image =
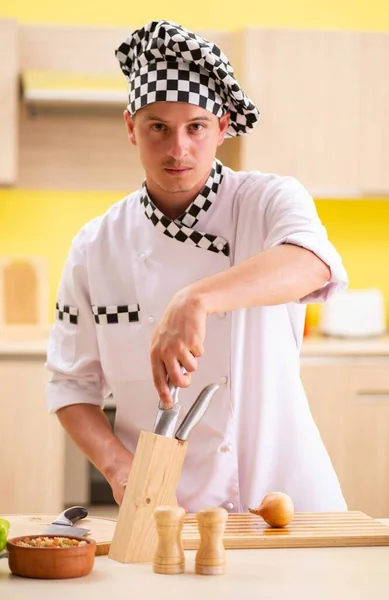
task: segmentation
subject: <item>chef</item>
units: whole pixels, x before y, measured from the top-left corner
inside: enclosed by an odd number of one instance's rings
[[[220,385],[203,419],[190,434],[188,449],[177,493],[178,502],[191,512],[206,506],[222,506],[231,512],[243,512],[259,503],[267,492],[282,491],[291,496],[297,511],[347,510],[338,479],[313,419],[300,378],[299,357],[307,302],[322,302],[347,286],[347,274],[319,219],[311,196],[295,178],[271,173],[233,171],[214,157],[224,138],[249,134],[260,116],[257,109],[238,84],[229,61],[217,46],[175,23],[156,20],[133,32],[115,52],[128,83],[129,101],[124,117],[130,143],[136,146],[146,176],[139,189],[110,207],[107,212],[86,224],[74,238],[62,275],[46,362],[52,374],[48,387],[49,407],[78,446],[104,475],[120,505],[140,431],[152,430],[159,400],[167,407],[172,405],[166,378],[178,387],[183,416],[204,387],[214,382]],[[102,410],[106,396],[112,394],[117,407],[114,434]]]

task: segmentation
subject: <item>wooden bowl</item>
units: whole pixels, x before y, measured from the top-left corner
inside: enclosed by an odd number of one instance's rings
[[[35,535],[28,536],[24,535],[10,539],[7,542],[9,568],[14,575],[31,578],[52,579],[57,579],[72,578],[84,576],[91,572],[94,565],[96,546],[95,540],[75,536]],[[63,548],[61,547],[29,547],[17,545],[17,542],[28,537],[30,540],[41,537],[50,538],[60,537],[63,538],[68,538],[86,542],[86,545]]]

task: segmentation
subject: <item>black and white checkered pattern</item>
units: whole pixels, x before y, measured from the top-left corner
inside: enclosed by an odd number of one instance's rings
[[[174,101],[185,102],[202,107],[219,117],[226,111],[230,111],[230,123],[225,137],[232,137],[245,134],[251,131],[261,115],[255,106],[241,88],[234,75],[234,71],[226,56],[217,45],[175,23],[167,21],[152,21],[140,29],[134,31],[119,47],[115,52],[121,68],[129,83],[129,101],[128,110],[132,114],[146,105],[160,101]]]
[[[79,309],[75,307],[68,305],[60,305],[57,301],[55,315],[57,319],[73,324],[77,325],[78,321]]]
[[[130,305],[96,306],[92,304],[92,310],[96,324],[100,324],[101,325],[119,323],[138,322],[140,310],[139,304],[132,304]]]
[[[223,164],[218,160],[216,158],[213,162],[212,168],[209,176],[204,186],[199,194],[192,203],[178,219],[182,224],[188,227],[193,227],[198,221],[200,214],[207,211],[210,207],[217,193],[223,178]]]
[[[143,183],[140,201],[144,208],[146,216],[158,230],[169,237],[188,244],[217,253],[221,252],[229,257],[230,250],[228,242],[222,237],[200,232],[193,229],[193,226],[197,223],[202,212],[206,212],[210,207],[218,191],[219,186],[223,178],[222,165],[219,161],[215,159],[209,176],[204,186],[199,194],[183,214],[174,221],[164,215],[149,198],[145,181]]]

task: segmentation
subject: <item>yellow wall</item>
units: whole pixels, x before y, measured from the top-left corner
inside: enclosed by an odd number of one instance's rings
[[[257,0],[248,0],[238,9],[230,9],[226,0],[199,0],[194,4],[189,1],[165,0],[161,9],[161,2],[128,2],[128,0],[116,0],[112,2],[96,2],[96,0],[67,1],[59,0],[15,0],[1,3],[0,16],[16,17],[21,22],[59,23],[138,26],[152,19],[166,19],[173,20],[189,27],[198,28],[236,29],[249,25],[288,27],[306,27],[332,29],[389,30],[389,11],[388,0],[274,0],[270,2],[261,2]]]
[[[320,218],[327,229],[329,237],[342,257],[345,266],[347,270],[350,282],[349,288],[355,288],[378,287],[385,294],[387,321],[389,326],[389,198],[381,200],[368,199],[360,200],[316,200],[316,204]],[[316,326],[320,312],[320,305],[310,305],[308,312],[309,324]]]
[[[81,226],[89,219],[104,212],[111,204],[119,200],[124,194],[113,192],[106,193],[86,192],[75,193],[42,191],[2,190],[0,194],[0,254],[24,254],[44,256],[47,260],[50,280],[50,311],[52,315],[59,280],[63,264],[72,238]],[[389,310],[389,201],[371,200],[362,201],[338,200],[317,200],[316,203],[320,217],[327,228],[330,238],[342,256],[350,278],[350,288],[377,286],[384,291]],[[309,313],[311,324],[316,324],[320,307],[311,305]]]

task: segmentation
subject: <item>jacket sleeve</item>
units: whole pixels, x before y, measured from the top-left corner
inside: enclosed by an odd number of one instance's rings
[[[83,243],[84,234],[82,230],[73,241],[63,271],[58,293],[55,314],[55,319],[49,337],[46,367],[52,374],[47,387],[47,399],[50,412],[55,412],[60,408],[72,404],[85,403],[103,406],[104,398],[109,393],[101,369],[98,347],[88,285],[88,278],[86,263],[85,247]]]
[[[274,181],[272,193],[265,207],[265,235],[264,250],[282,244],[292,244],[300,246],[313,252],[330,268],[331,278],[324,286],[299,300],[300,303],[323,302],[335,293],[345,289],[348,284],[348,277],[340,256],[328,238],[327,232],[320,220],[313,200],[305,188],[295,179],[291,177],[286,177]]]

